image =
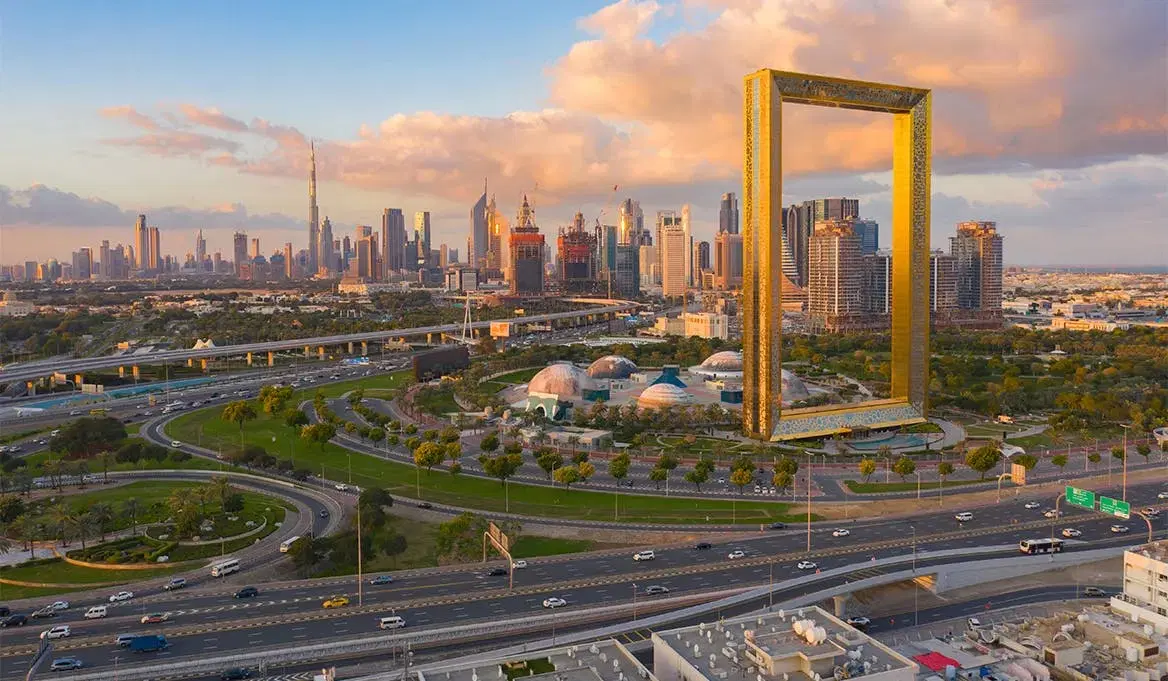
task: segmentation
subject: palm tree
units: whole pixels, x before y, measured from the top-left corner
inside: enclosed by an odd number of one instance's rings
[[[42,462],[42,468],[49,478],[50,486],[60,491],[60,475],[62,468],[62,464],[61,460],[52,459]]]
[[[102,542],[105,540],[107,524],[111,522],[114,516],[112,507],[107,503],[99,503],[94,504],[90,509],[88,515],[100,533]]]
[[[50,508],[49,513],[50,519],[56,529],[57,539],[61,541],[63,545],[68,545],[69,536],[76,525],[79,516],[70,508],[62,502],[58,502]]]
[[[26,548],[30,553],[30,558],[35,558],[35,542],[39,537],[42,529],[39,521],[31,515],[26,514],[18,517],[14,523],[14,527],[19,533],[24,542]]]
[[[0,554],[8,553],[16,545],[7,535],[7,528],[3,526],[0,526]]]
[[[227,421],[237,423],[239,427],[241,445],[243,441],[243,426],[246,421],[255,419],[257,416],[255,409],[249,402],[241,400],[227,404],[222,411],[222,418]]]
[[[95,523],[94,519],[90,513],[84,513],[77,516],[75,523],[75,531],[81,542],[81,547],[84,551],[86,544],[86,540],[92,535],[95,528]]]
[[[212,493],[211,500],[218,500],[221,506],[225,506],[227,500],[234,492],[227,477],[223,476],[214,476],[211,480],[209,489]]]
[[[124,516],[129,518],[132,524],[132,534],[136,536],[137,521],[137,517],[141,510],[139,501],[134,497],[129,497],[122,503],[121,511]]]
[[[103,476],[103,483],[108,485],[108,470],[110,466],[115,460],[114,455],[108,451],[104,451],[97,454],[95,458],[102,468]]]

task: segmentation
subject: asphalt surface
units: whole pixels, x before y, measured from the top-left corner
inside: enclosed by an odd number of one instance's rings
[[[530,567],[515,571],[515,593],[506,592],[506,577],[487,577],[482,565],[415,571],[397,575],[392,585],[363,587],[364,605],[358,607],[354,577],[261,586],[260,597],[244,601],[231,597],[237,587],[205,582],[177,594],[150,594],[111,607],[108,619],[89,621],[80,619],[88,603],[79,602],[50,624],[71,624],[74,636],[58,646],[59,652],[79,655],[90,669],[111,666],[117,657],[122,664],[205,655],[219,655],[255,648],[321,641],[375,633],[377,617],[392,613],[403,616],[411,627],[441,626],[542,612],[542,600],[553,595],[569,601],[561,611],[569,625],[573,608],[631,602],[635,585],[640,600],[649,584],[667,586],[673,595],[768,583],[772,576],[776,585],[805,573],[794,566],[805,554],[806,535],[797,529],[764,534],[757,539],[716,542],[709,551],[690,547],[658,548],[654,561],[633,562],[632,551],[529,560]],[[978,509],[972,522],[960,524],[952,517],[955,509],[898,522],[863,521],[849,524],[850,536],[836,539],[829,528],[813,530],[810,558],[825,570],[889,556],[905,555],[913,551],[912,527],[916,527],[918,551],[1010,544],[1022,539],[1049,536],[1051,522],[1013,500],[991,508]],[[1055,527],[1076,527],[1083,532],[1082,546],[1135,545],[1146,537],[1131,520],[1132,533],[1120,536],[1108,531],[1113,520],[1073,509]],[[4,679],[19,676],[40,631],[51,625],[38,623],[18,630],[0,630]],[[113,646],[113,638],[120,633],[166,633],[173,646],[166,652],[131,657]],[[1138,505],[1153,503],[1160,484],[1129,487],[1129,498]],[[815,583],[814,590],[878,574],[879,568],[860,568],[856,573]],[[163,625],[142,626],[137,620],[144,612],[169,611],[172,619]],[[352,605],[325,611],[321,600],[335,594],[351,595]],[[746,559],[729,560],[727,554],[736,548],[746,552]],[[927,567],[934,560],[923,554],[917,568]],[[776,600],[798,595],[797,590],[776,594]],[[1162,520],[1156,530],[1161,537],[1166,532]]]

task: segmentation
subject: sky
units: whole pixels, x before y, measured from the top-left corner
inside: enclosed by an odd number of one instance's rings
[[[339,236],[358,224],[378,225],[385,207],[431,211],[434,240],[465,252],[470,209],[485,182],[503,211],[513,216],[524,193],[532,196],[541,229],[551,235],[578,210],[591,222],[615,223],[616,203],[627,196],[639,200],[646,214],[692,204],[697,238],[713,238],[721,193],[741,193],[742,77],[762,67],[884,82],[933,90],[932,245],[944,248],[958,220],[995,220],[1005,238],[1005,260],[1022,265],[1162,265],[1168,262],[1168,3],[1155,0],[547,0],[335,2],[0,1],[0,263],[62,258],[81,246],[130,241],[138,212],[161,229],[163,251],[183,258],[202,227],[210,249],[229,253],[234,230],[260,237],[263,251],[306,246],[308,143],[317,144],[319,203]],[[891,119],[877,114],[784,106],[784,203],[832,195],[858,197],[862,215],[890,224]]]

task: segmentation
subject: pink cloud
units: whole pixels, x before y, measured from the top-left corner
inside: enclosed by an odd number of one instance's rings
[[[100,115],[106,118],[123,120],[132,125],[138,127],[148,130],[154,130],[159,128],[159,124],[155,120],[148,116],[139,112],[132,106],[125,105],[123,106],[105,107],[99,111]]]
[[[136,137],[108,139],[104,142],[115,146],[132,147],[148,154],[166,157],[181,157],[200,156],[208,151],[219,150],[233,153],[240,149],[240,144],[234,141],[214,136],[175,130],[165,130],[152,133],[146,133]]]
[[[216,108],[201,108],[195,105],[183,103],[178,107],[187,120],[197,125],[213,128],[229,132],[245,132],[248,128],[247,124],[240,120],[227,116]]]

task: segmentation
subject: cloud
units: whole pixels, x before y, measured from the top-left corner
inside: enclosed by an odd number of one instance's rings
[[[580,20],[577,24],[586,31],[615,40],[631,40],[642,34],[649,26],[662,7],[654,0],[620,0]]]
[[[199,156],[207,152],[218,150],[232,153],[240,150],[240,143],[220,137],[179,130],[168,130],[158,132],[146,133],[135,137],[123,138],[112,138],[105,140],[106,144],[125,147],[132,147],[149,154],[166,157],[182,157]]]
[[[106,107],[99,110],[100,115],[106,118],[123,120],[132,125],[148,130],[155,130],[160,126],[150,117],[139,112],[131,106],[124,105],[122,106]]]
[[[248,125],[242,121],[225,115],[216,108],[201,108],[192,104],[180,104],[180,110],[187,120],[196,125],[213,128],[230,132],[243,132],[248,130]]]

